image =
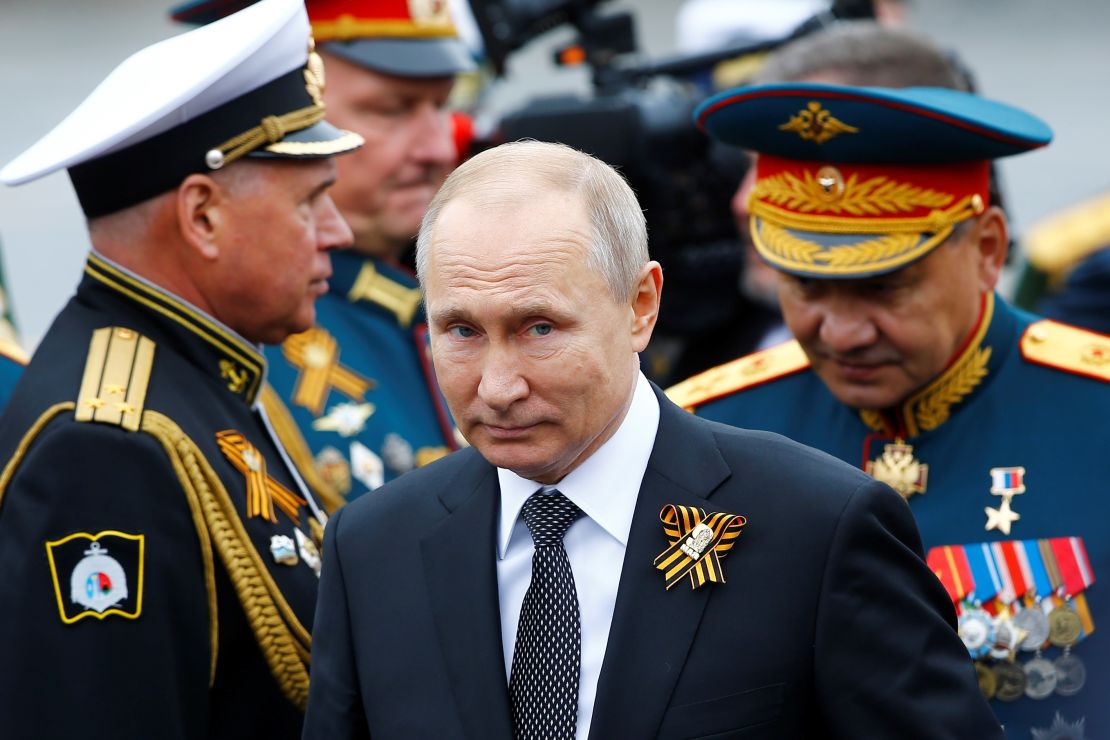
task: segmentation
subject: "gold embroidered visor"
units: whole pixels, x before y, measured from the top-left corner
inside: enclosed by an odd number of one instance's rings
[[[948,237],[959,222],[983,212],[988,204],[989,164],[985,161],[927,165],[883,165],[835,164],[787,159],[765,154],[758,158],[756,182],[749,200],[750,225],[753,242],[760,255],[775,268],[797,276],[825,278],[861,278],[884,274],[902,268],[926,255]]]

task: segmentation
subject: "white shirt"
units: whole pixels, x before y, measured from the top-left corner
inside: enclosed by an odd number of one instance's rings
[[[657,433],[659,417],[659,403],[645,377],[639,374],[629,409],[614,435],[555,486],[586,514],[569,528],[563,540],[573,572],[581,619],[581,663],[576,738],[588,738],[596,692],[614,610],[627,542],[638,494]],[[522,603],[530,581],[534,544],[526,524],[519,515],[525,500],[542,486],[499,467],[501,501],[496,563],[506,675],[509,676]]]

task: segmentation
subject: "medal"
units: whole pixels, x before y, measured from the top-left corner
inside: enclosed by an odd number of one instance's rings
[[[1012,660],[1016,654],[1019,646],[1025,638],[1027,633],[1021,629],[1006,615],[995,620],[995,635],[994,642],[989,651],[990,656],[999,660]]]
[[[1081,622],[1078,616],[1066,604],[1057,607],[1048,615],[1049,629],[1049,639],[1054,646],[1061,647],[1068,647],[1077,643],[1081,633]]]
[[[319,577],[321,572],[322,562],[319,551],[313,541],[298,528],[294,529],[297,546],[297,549],[301,558],[312,570]]]
[[[296,565],[299,561],[295,545],[293,539],[285,535],[272,535],[270,541],[270,551],[275,563],[291,566]]]
[[[1020,643],[1020,648],[1025,651],[1032,652],[1042,648],[1048,640],[1050,630],[1048,618],[1038,605],[1027,606],[1013,617],[1014,625],[1026,633],[1025,639]]]
[[[989,700],[994,698],[997,690],[997,677],[994,671],[988,666],[981,661],[976,661],[975,666],[979,687],[984,697]]]
[[[1013,497],[1024,493],[1026,489],[1023,483],[1023,477],[1026,470],[1022,467],[1002,467],[990,469],[992,483],[990,491],[992,495],[1002,496],[1002,503],[997,509],[985,506],[984,510],[988,519],[985,527],[987,531],[997,529],[1006,535],[1010,535],[1012,524],[1020,519],[1020,514],[1012,510],[1011,505]]]
[[[1023,668],[1026,678],[1025,695],[1037,700],[1045,699],[1055,691],[1057,684],[1057,674],[1053,663],[1038,655],[1025,664]]]
[[[1086,683],[1086,669],[1084,664],[1078,657],[1071,653],[1066,647],[1064,654],[1056,658],[1053,664],[1056,672],[1057,677],[1055,692],[1062,696],[1072,696],[1078,693]]]
[[[915,493],[924,493],[927,485],[928,465],[922,463],[913,456],[913,446],[904,443],[900,438],[893,443],[885,445],[883,453],[875,460],[866,462],[865,471],[877,480],[890,486],[907,500]]]
[[[1015,701],[1025,695],[1026,675],[1022,668],[1013,662],[1003,661],[994,666],[997,682],[996,698],[1001,701],[1010,702]]]
[[[965,612],[960,616],[958,624],[958,633],[972,657],[982,657],[987,651],[994,638],[994,628],[989,615],[982,609],[977,607]]]

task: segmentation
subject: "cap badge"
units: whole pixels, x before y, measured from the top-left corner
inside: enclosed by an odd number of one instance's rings
[[[325,70],[323,60],[315,50],[315,43],[313,38],[309,36],[308,56],[304,74],[306,89],[312,99],[317,106],[323,106],[323,94],[326,86],[325,77]]]
[[[685,506],[667,505],[660,511],[660,520],[664,526],[664,533],[670,544],[654,561],[655,567],[664,573],[666,586],[668,590],[688,575],[692,589],[697,589],[707,582],[724,583],[725,579],[721,562],[734,545],[747,521],[745,517],[721,512],[707,513],[699,508]]]
[[[817,101],[810,101],[806,108],[791,117],[788,122],[779,126],[779,130],[795,132],[804,140],[822,144],[841,134],[848,133],[858,133],[858,128],[847,124],[837,119]]]
[[[410,16],[415,23],[440,26],[450,24],[449,8],[447,0],[408,0],[408,4]]]
[[[819,197],[830,202],[834,202],[838,200],[843,196],[845,189],[845,184],[843,176],[837,168],[830,166],[823,166],[816,172],[816,182],[820,188]]]

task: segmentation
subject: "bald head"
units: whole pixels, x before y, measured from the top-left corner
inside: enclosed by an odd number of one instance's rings
[[[529,203],[545,195],[555,193],[570,195],[582,204],[592,230],[587,257],[587,265],[601,275],[614,298],[623,301],[635,290],[640,271],[649,260],[645,219],[635,196],[625,180],[610,166],[593,157],[563,145],[532,141],[523,141],[498,146],[473,157],[453,172],[434,198],[425,215],[417,242],[417,270],[421,285],[425,284],[436,228],[442,211],[452,201],[464,201],[477,212],[493,215],[527,207]]]

